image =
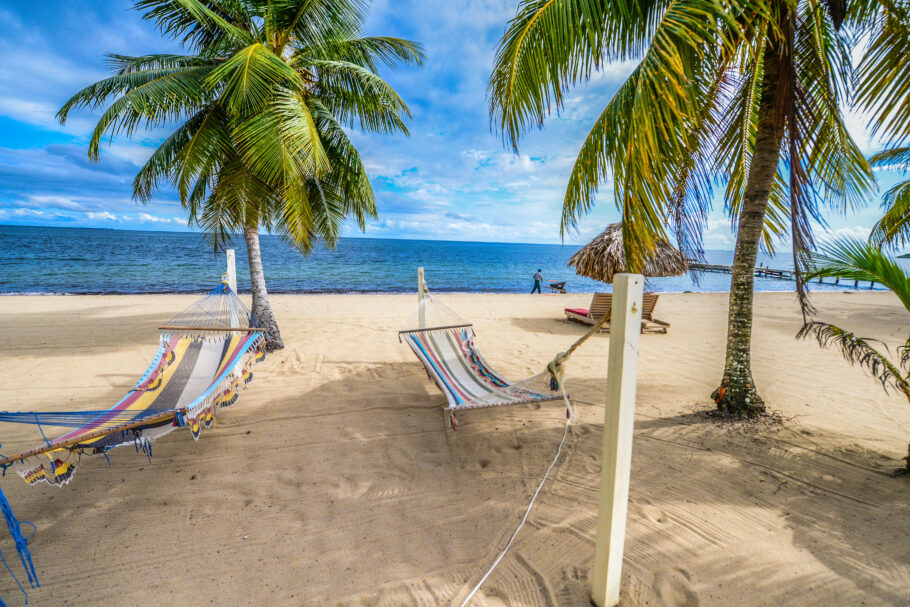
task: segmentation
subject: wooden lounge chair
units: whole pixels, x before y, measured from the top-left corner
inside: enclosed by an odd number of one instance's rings
[[[565,315],[567,319],[593,325],[604,316],[610,316],[612,305],[612,293],[595,293],[589,309],[579,308],[565,308]],[[659,294],[647,293],[643,295],[643,303],[641,329],[642,333],[649,332],[666,333],[671,324],[666,322],[653,318],[653,312],[659,298]],[[610,324],[608,320],[601,330],[609,332]]]

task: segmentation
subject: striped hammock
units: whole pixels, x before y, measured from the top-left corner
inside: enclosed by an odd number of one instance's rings
[[[15,421],[45,425],[79,425],[74,429],[36,448],[0,463],[11,466],[30,486],[42,481],[59,486],[70,481],[81,454],[102,454],[117,446],[133,445],[150,455],[152,441],[169,433],[178,427],[187,426],[197,440],[202,428],[213,426],[217,408],[231,406],[237,399],[239,390],[252,379],[251,365],[264,359],[265,332],[261,329],[231,327],[240,323],[248,327],[252,319],[228,286],[224,283],[207,295],[208,307],[196,303],[162,329],[157,354],[139,381],[116,405],[106,411],[54,413],[0,413],[1,421]]]
[[[453,428],[458,426],[454,416],[457,411],[482,408],[557,400],[563,400],[562,392],[554,389],[545,391],[548,382],[541,379],[543,375],[536,376],[520,382],[510,383],[492,369],[481,356],[474,343],[474,332],[471,324],[403,331],[398,334],[411,348],[425,367],[429,375],[446,396],[448,403],[444,410],[449,413]]]

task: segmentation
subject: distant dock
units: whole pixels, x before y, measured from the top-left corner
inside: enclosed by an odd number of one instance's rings
[[[755,277],[760,277],[791,281],[795,281],[795,272],[791,270],[766,267],[761,264],[754,269]],[[701,272],[732,274],[732,266],[701,263],[695,260],[690,259],[688,262],[689,269]],[[840,285],[841,277],[835,277],[833,283],[829,282],[825,283],[821,277],[816,281],[820,284],[832,284],[836,286]],[[861,288],[858,280],[844,279],[845,286],[849,286],[849,282],[853,282],[852,288],[857,289]],[[868,287],[870,289],[874,288],[875,282],[871,281]]]

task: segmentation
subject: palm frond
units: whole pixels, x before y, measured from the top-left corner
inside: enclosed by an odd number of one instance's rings
[[[884,388],[893,387],[906,393],[910,387],[900,368],[896,365],[880,350],[872,345],[873,340],[866,338],[859,337],[850,332],[831,324],[817,321],[812,321],[805,324],[797,334],[797,338],[804,339],[811,336],[815,338],[821,347],[826,348],[833,347],[838,348],[845,359],[852,364],[864,368],[880,382]]]
[[[323,189],[336,188],[345,204],[344,214],[354,216],[361,230],[365,229],[367,217],[375,218],[377,214],[376,203],[368,175],[361,158],[342,126],[331,112],[317,100],[313,99],[311,103],[311,111],[322,135],[324,145],[334,170],[322,179]]]
[[[215,66],[221,62],[216,58],[193,55],[163,54],[156,54],[140,56],[130,56],[111,53],[106,55],[107,62],[116,75],[123,75],[137,72],[141,73],[156,70],[176,69],[206,65]]]
[[[875,136],[881,135],[886,141],[893,142],[910,137],[910,5],[902,1],[879,2],[873,10],[867,10],[863,20],[873,22],[865,30],[870,38],[866,51],[860,62],[857,72],[858,85],[856,99],[860,108],[872,113],[871,134]]]
[[[299,45],[311,47],[321,45],[332,39],[358,37],[366,15],[368,3],[364,0],[272,0],[270,10],[275,15],[274,19],[276,27],[281,33],[276,42],[275,48],[276,54],[281,55],[288,44],[292,42]]]
[[[310,60],[308,64],[318,72],[318,86],[314,94],[329,108],[339,121],[350,126],[357,126],[362,130],[369,132],[392,133],[398,132],[409,134],[403,118],[411,116],[409,108],[395,90],[383,79],[368,69],[355,64],[343,61]]]
[[[522,0],[499,45],[488,87],[491,121],[515,150],[522,132],[533,126],[540,126],[550,112],[561,107],[567,88],[591,76],[608,56],[621,60],[634,59],[641,55],[669,2],[655,0],[610,2],[603,0]]]
[[[602,180],[612,177],[616,202],[623,215],[623,234],[628,257],[633,267],[637,267],[664,236],[663,226],[678,200],[678,181],[682,174],[700,176],[705,174],[703,169],[693,164],[703,143],[698,135],[705,127],[713,102],[710,95],[715,81],[712,71],[723,59],[713,46],[698,43],[699,39],[715,41],[725,36],[714,25],[724,17],[710,17],[708,8],[700,3],[679,2],[671,5],[656,26],[654,36],[642,61],[615,95],[596,122],[582,147],[572,173],[564,202],[562,226],[569,229],[590,207]],[[709,83],[699,87],[696,82]]]
[[[910,179],[897,184],[884,193],[882,200],[882,205],[885,209],[885,213],[875,224],[870,235],[870,241],[879,247],[886,246],[893,247],[902,246],[910,242]]]
[[[181,44],[198,51],[202,54],[210,54],[217,49],[222,49],[228,46],[245,46],[252,43],[253,17],[248,11],[249,4],[241,0],[136,0],[135,8],[143,13],[143,18],[154,22],[164,35],[180,40]]]
[[[303,88],[303,83],[299,74],[279,57],[260,43],[256,42],[238,51],[208,75],[206,81],[207,88],[213,90],[220,89],[222,102],[234,113],[240,115],[258,111],[270,102],[277,86],[297,91]]]
[[[886,149],[876,154],[869,158],[869,162],[871,166],[878,168],[890,169],[904,172],[910,170],[910,147],[901,147],[899,146]]]
[[[124,132],[129,135],[140,125],[156,126],[164,122],[188,115],[201,108],[209,98],[202,86],[206,77],[213,68],[211,63],[202,61],[189,65],[177,65],[169,67],[152,67],[140,70],[128,70],[84,88],[68,100],[57,113],[57,119],[64,125],[70,112],[77,109],[100,109],[112,98],[117,98],[106,111],[95,130],[96,140],[90,155],[97,156],[97,142],[110,127],[115,133]]]
[[[419,66],[423,64],[425,57],[424,48],[418,43],[404,39],[392,37],[361,37],[348,39],[330,40],[318,47],[298,48],[295,52],[295,61],[305,64],[310,60],[337,61],[350,63],[375,72],[381,64],[394,70],[400,64]]]
[[[807,280],[825,277],[838,277],[856,280],[876,282],[890,288],[910,312],[910,275],[894,260],[889,257],[876,247],[856,239],[840,239],[823,244],[818,252],[812,254],[810,260],[812,269],[807,275]]]
[[[302,182],[322,175],[331,169],[321,141],[321,137],[305,102],[298,94],[284,90],[275,90],[268,104],[258,112],[237,123],[232,132],[238,151],[251,171],[266,182],[282,185],[293,182]]]

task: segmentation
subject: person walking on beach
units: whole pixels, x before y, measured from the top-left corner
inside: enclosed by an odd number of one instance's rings
[[[536,273],[535,273],[533,277],[534,281],[534,286],[532,287],[531,294],[535,293],[535,289],[538,294],[541,294],[541,283],[543,279],[542,270],[538,269]]]

